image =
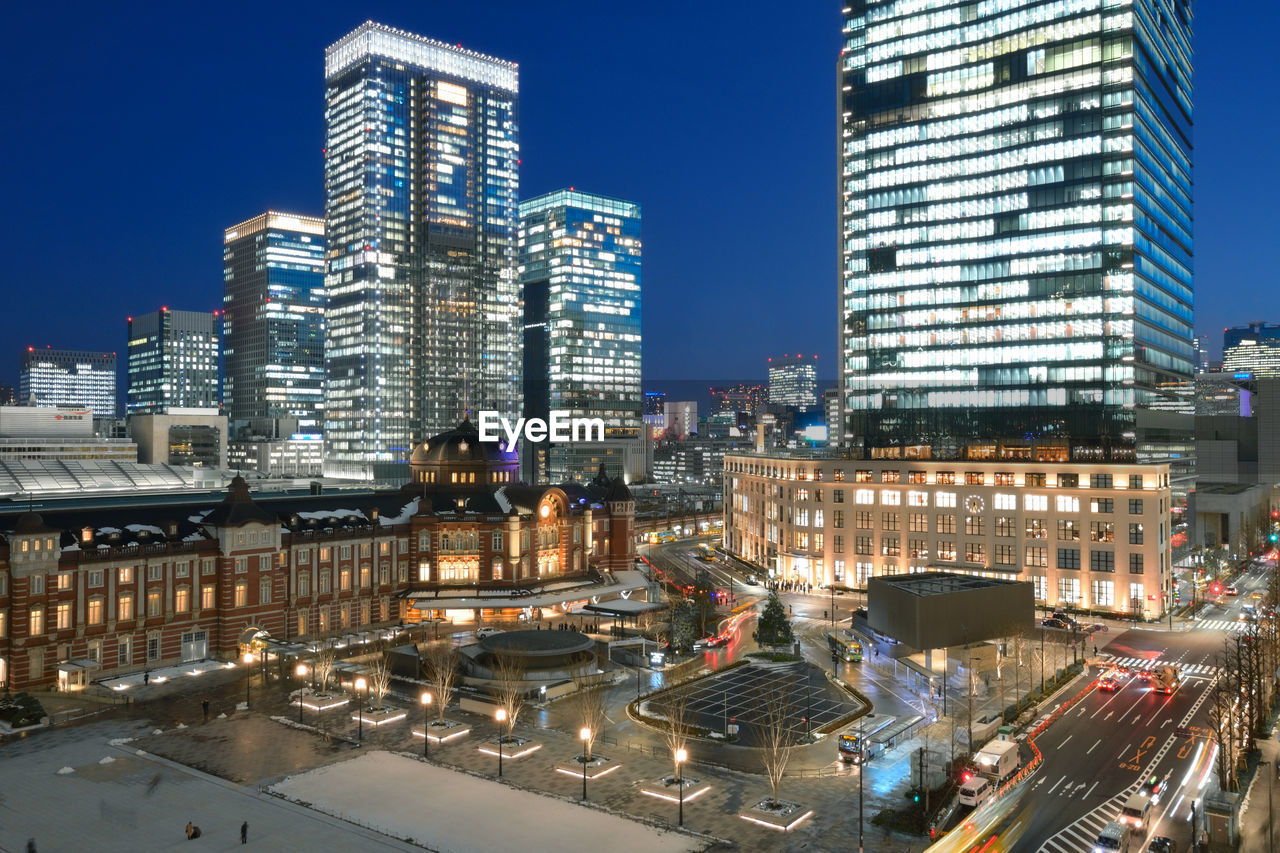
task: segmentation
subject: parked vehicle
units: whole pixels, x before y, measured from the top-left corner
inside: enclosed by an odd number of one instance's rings
[[[1014,774],[1021,764],[1019,745],[1016,741],[1002,740],[997,739],[983,746],[973,758],[981,774],[997,784],[1007,779]]]
[[[475,629],[475,636],[479,639],[481,639],[498,634],[503,633],[501,630],[490,626],[483,626]]]
[[[991,795],[993,788],[991,781],[984,776],[978,775],[963,783],[959,790],[959,804],[976,807],[983,804]]]
[[[1066,629],[1069,627],[1067,623],[1058,618],[1049,618],[1042,621],[1042,627],[1058,629]]]
[[[1234,586],[1227,586],[1224,591],[1227,596],[1238,596],[1240,591]]]
[[[1176,853],[1176,849],[1174,841],[1170,838],[1165,836],[1154,836],[1150,841],[1147,848],[1148,853]]]
[[[840,734],[837,742],[839,759],[846,763],[861,764],[872,759],[876,754],[871,738],[894,724],[896,717],[884,715],[868,715],[863,721]]]

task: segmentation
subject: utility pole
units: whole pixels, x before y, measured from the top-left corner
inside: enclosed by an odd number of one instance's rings
[[[864,734],[865,713],[859,720],[859,736],[858,741],[860,753],[859,758],[859,775],[858,782],[859,800],[858,823],[858,853],[863,853],[863,777],[865,769],[865,762],[866,748]]]

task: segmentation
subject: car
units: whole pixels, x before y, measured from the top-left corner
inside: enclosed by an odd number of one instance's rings
[[[1127,675],[1131,674],[1131,669],[1125,665],[1119,664],[1113,664],[1113,671],[1121,675]]]
[[[1041,626],[1046,628],[1065,629],[1069,626],[1065,622],[1058,618],[1049,618],[1042,621]]]
[[[725,635],[715,635],[705,638],[703,641],[704,646],[708,648],[715,648],[723,646],[727,644],[729,638]]]
[[[1136,674],[1141,681],[1148,682],[1152,679],[1152,673],[1149,669],[1143,668],[1138,670]]]
[[[1227,586],[1224,591],[1227,596],[1238,596],[1239,592],[1237,588],[1233,586]]]
[[[482,639],[488,637],[498,634],[503,633],[501,630],[490,626],[483,626],[475,629],[475,635],[478,639]]]
[[[748,574],[745,579],[746,583],[752,585],[757,585],[759,581],[757,577],[753,574]]]
[[[1118,679],[1114,674],[1108,674],[1100,678],[1098,684],[1098,689],[1113,692],[1120,687]]]
[[[1141,790],[1143,794],[1151,799],[1153,804],[1157,804],[1162,794],[1167,790],[1169,779],[1169,773],[1162,778],[1154,775],[1148,778],[1144,783]]]
[[[1065,623],[1069,626],[1074,626],[1078,624],[1076,620],[1065,612],[1061,610],[1055,610],[1052,617]]]
[[[1109,627],[1102,623],[1094,623],[1087,626],[1083,629],[1086,634],[1090,634],[1099,632],[1104,633],[1109,633]]]
[[[1150,841],[1147,848],[1148,853],[1175,853],[1176,849],[1174,842],[1171,838],[1164,836],[1154,836]]]

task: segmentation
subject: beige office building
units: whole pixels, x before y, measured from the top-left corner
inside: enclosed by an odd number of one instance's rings
[[[725,548],[768,569],[774,579],[865,589],[869,577],[931,570],[1031,581],[1038,604],[1156,616],[1165,613],[1170,573],[1170,470],[1167,464],[882,459],[860,460],[732,454],[725,457]]]

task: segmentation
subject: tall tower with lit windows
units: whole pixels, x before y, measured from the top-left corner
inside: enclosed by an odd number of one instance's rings
[[[326,239],[325,474],[349,478],[408,478],[407,461],[414,441],[454,427],[467,412],[490,408],[513,418],[519,414],[521,394],[521,325],[516,265],[518,136],[517,131],[518,75],[516,64],[368,21],[326,49]]]
[[[845,443],[862,447],[927,447],[942,455],[977,440],[1063,440],[1074,446],[1094,444],[1102,454],[1173,460],[1175,484],[1189,473],[1191,434],[1184,390],[1193,372],[1192,295],[1192,16],[1190,0],[995,0],[921,4],[907,0],[847,0],[844,10],[844,47],[839,60],[841,159],[841,387]]]
[[[646,463],[642,435],[641,347],[641,206],[634,202],[578,191],[571,187],[520,202],[519,272],[524,304],[524,415],[548,420],[551,411],[560,411],[572,418],[599,418],[605,424],[604,441],[579,441],[563,444],[526,442],[522,450],[522,476],[532,483],[559,483],[569,480],[590,481],[603,462],[609,475],[631,481],[645,474]]]

